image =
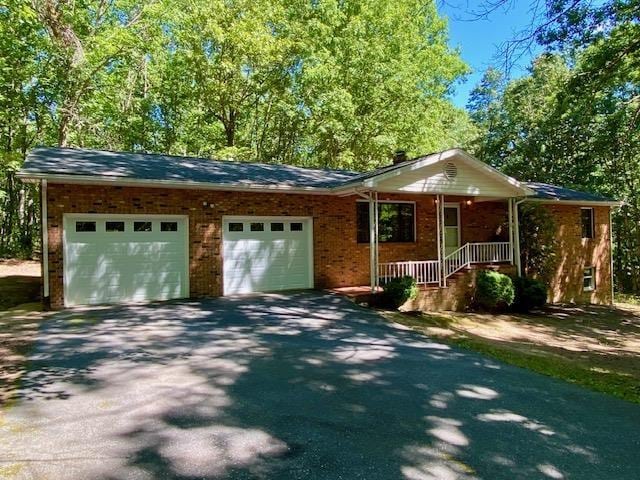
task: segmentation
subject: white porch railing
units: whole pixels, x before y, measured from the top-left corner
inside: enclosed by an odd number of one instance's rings
[[[467,243],[444,258],[443,269],[444,279],[456,272],[473,264],[486,263],[499,263],[512,261],[510,242],[483,242],[481,243]],[[412,276],[418,284],[440,283],[440,268],[438,260],[428,260],[426,261],[410,261],[382,263],[378,264],[378,283],[383,284],[391,279]]]
[[[481,243],[467,243],[444,258],[444,266],[443,271],[445,279],[456,272],[473,264],[484,263],[512,262],[511,246],[509,242],[483,242]]]
[[[414,278],[417,284],[439,283],[440,279],[440,273],[439,262],[436,260],[429,260],[427,261],[410,261],[400,262],[380,263],[378,266],[378,280],[380,284],[384,284],[390,279],[410,276]]]

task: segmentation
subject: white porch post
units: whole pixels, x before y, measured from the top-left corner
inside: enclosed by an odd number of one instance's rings
[[[445,199],[444,195],[438,195],[438,257],[440,272],[440,284],[442,288],[447,286],[444,264],[444,260],[446,251],[445,246],[445,230],[444,217]]]
[[[519,224],[519,220],[518,205],[523,201],[514,201],[513,213],[514,219],[514,244],[513,253],[518,277],[522,275],[521,262],[520,245]]]
[[[441,240],[441,233],[440,210],[440,195],[436,195],[435,205],[436,209],[436,222],[437,244],[438,276],[438,280],[439,286],[442,286],[442,276],[443,271],[441,249],[442,251]]]

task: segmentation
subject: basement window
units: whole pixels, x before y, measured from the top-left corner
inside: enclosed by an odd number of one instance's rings
[[[595,268],[591,266],[585,268],[583,274],[583,291],[591,291],[595,290]]]

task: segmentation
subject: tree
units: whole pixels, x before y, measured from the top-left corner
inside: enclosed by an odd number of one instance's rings
[[[466,113],[450,104],[448,93],[467,70],[458,53],[447,46],[447,23],[439,17],[433,0],[366,0],[309,2],[305,0],[112,0],[6,0],[0,8],[0,218],[0,255],[29,254],[37,231],[38,189],[20,182],[14,177],[29,149],[39,144],[154,152],[363,170],[385,165],[396,148],[419,154],[467,143],[475,131]]]

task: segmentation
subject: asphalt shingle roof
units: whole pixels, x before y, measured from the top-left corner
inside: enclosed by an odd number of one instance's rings
[[[288,165],[249,163],[211,160],[202,158],[173,156],[157,154],[130,153],[68,148],[36,148],[29,153],[21,172],[26,176],[30,174],[46,174],[113,177],[127,179],[209,183],[223,185],[249,186],[264,185],[280,185],[303,188],[329,188],[338,186],[360,175],[354,172],[335,170],[307,169]]]
[[[266,164],[211,160],[204,158],[138,153],[117,152],[86,149],[62,148],[36,148],[30,152],[21,171],[22,176],[46,174],[76,176],[97,176],[135,180],[209,183],[219,185],[255,187],[260,186],[283,186],[295,188],[334,188],[365,179],[401,167],[403,164],[387,166],[372,172],[361,173],[342,170],[311,169],[279,164]],[[550,200],[610,202],[615,200],[591,193],[578,191],[543,183],[528,182],[524,184],[536,192],[534,198]]]
[[[536,182],[524,182],[525,185],[535,191],[533,198],[548,200],[580,201],[599,202],[613,202],[616,200],[592,193],[574,190],[549,184]]]

